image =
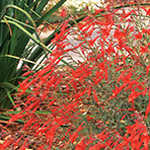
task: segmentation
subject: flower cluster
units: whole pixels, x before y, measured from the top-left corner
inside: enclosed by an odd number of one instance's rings
[[[149,45],[150,31],[149,26],[143,21],[148,19],[149,11],[141,7],[129,9],[127,12],[125,9],[113,9],[109,6],[105,9],[95,10],[94,15],[87,11],[88,15],[83,21],[68,29],[68,21],[64,21],[60,32],[52,42],[56,45],[51,55],[44,68],[35,73],[29,71],[23,75],[28,78],[20,83],[19,93],[17,95],[16,107],[21,109],[20,113],[11,116],[8,125],[19,119],[26,121],[18,133],[19,138],[13,137],[7,139],[1,146],[5,150],[8,146],[17,148],[21,140],[23,140],[20,149],[28,148],[35,144],[37,149],[70,149],[83,150],[87,149],[92,150],[109,149],[122,150],[126,149],[145,150],[149,150],[149,129],[150,125],[149,121],[150,101],[150,79],[149,81],[150,55]]]

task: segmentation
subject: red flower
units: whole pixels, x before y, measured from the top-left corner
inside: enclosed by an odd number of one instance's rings
[[[56,130],[58,127],[58,125],[52,125],[51,129],[46,132],[45,137],[46,135],[47,145],[48,143],[50,148],[51,147],[53,143],[54,137]]]
[[[75,146],[75,150],[85,150],[86,148],[86,144],[85,137]]]
[[[93,119],[93,117],[90,117],[88,114],[87,119],[89,121]]]
[[[97,96],[95,90],[93,90],[94,98],[97,104],[99,105],[99,101]]]
[[[150,16],[150,9],[148,9],[146,13],[146,15]]]
[[[126,33],[120,30],[120,28],[119,26],[117,30],[115,30],[113,37],[119,40],[119,41],[126,37]]]
[[[143,28],[142,33],[145,33],[150,34],[150,29],[147,29]]]
[[[146,109],[145,113],[145,117],[146,119],[150,111],[150,88],[148,92],[149,98],[149,103]]]
[[[129,96],[128,100],[129,104],[131,101],[133,105],[134,103],[134,99],[135,99],[143,93],[144,92],[136,92],[134,89]]]
[[[148,76],[150,68],[150,62],[146,67],[146,75]]]
[[[61,17],[65,17],[66,15],[66,9],[68,8],[63,8],[61,12]]]
[[[66,144],[67,146],[70,142],[73,143],[75,141],[78,136],[78,132],[83,129],[82,125],[84,124],[82,122],[78,128],[77,128],[76,132],[75,132],[71,135],[69,140]]]
[[[142,39],[142,34],[140,32],[137,34],[135,34],[135,38],[138,39],[142,40],[140,39]]]
[[[122,18],[126,18],[132,14],[138,15],[137,14],[135,10],[133,10],[129,11],[131,12],[126,13],[124,9],[123,14],[123,16],[121,13]]]
[[[113,90],[112,91],[113,94],[112,95],[109,99],[110,100],[115,97],[125,88],[127,84],[125,83],[123,84],[119,87],[117,87]]]

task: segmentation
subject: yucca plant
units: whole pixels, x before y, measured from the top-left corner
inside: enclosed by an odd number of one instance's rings
[[[51,52],[52,47],[47,46],[51,41],[55,34],[56,29],[53,34],[48,37],[45,41],[41,41],[38,34],[36,33],[36,29],[44,22],[48,23],[47,19],[48,20],[54,12],[55,12],[64,4],[66,0],[61,0],[54,6],[48,11],[44,14],[42,13],[43,9],[47,4],[49,0],[27,0],[23,1],[19,0],[1,0],[0,5],[0,108],[9,108],[14,104],[12,96],[12,93],[17,90],[18,81],[21,81],[21,76],[23,72],[23,67],[26,63],[31,68],[36,64],[37,67],[39,67],[41,62],[36,63],[38,59],[42,56],[46,57],[47,53]],[[31,38],[33,42],[28,42]],[[33,68],[36,69],[36,67]]]

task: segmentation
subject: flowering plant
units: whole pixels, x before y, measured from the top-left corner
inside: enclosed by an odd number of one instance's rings
[[[94,15],[87,10],[88,15],[83,21],[68,29],[68,22],[66,19],[62,25],[60,33],[56,35],[52,42],[56,45],[52,53],[46,62],[47,66],[36,73],[29,69],[24,75],[28,78],[20,83],[19,93],[16,96],[16,107],[20,109],[19,113],[13,114],[7,125],[9,125],[21,118],[24,122],[17,134],[5,140],[1,146],[4,149],[10,147],[23,149],[28,148],[45,149],[71,149],[82,150],[87,149],[92,150],[109,149],[122,150],[126,149],[145,150],[149,150],[149,129],[150,125],[149,121],[150,101],[149,74],[150,63],[149,40],[150,32],[149,25],[146,21],[149,17],[149,11],[141,6],[120,9],[114,9],[109,4],[106,9],[95,10]],[[70,64],[67,66],[61,63],[61,59],[66,61]]]

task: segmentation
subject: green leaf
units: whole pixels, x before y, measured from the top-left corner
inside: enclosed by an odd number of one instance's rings
[[[5,111],[7,112],[3,112],[3,114],[17,114],[21,112],[22,111]],[[50,114],[52,112],[50,111],[36,111],[35,114]],[[25,113],[26,112],[22,113],[25,114]]]
[[[52,14],[58,10],[66,1],[67,0],[61,0],[52,8],[44,15],[37,21],[39,21],[38,24],[40,24],[44,21],[48,20]]]
[[[13,18],[6,15],[5,14],[5,18],[6,18],[18,23],[19,24],[31,29],[35,31],[36,28],[28,24]]]
[[[0,83],[0,87],[3,88],[10,88],[16,90],[17,90],[17,86],[14,85],[10,83],[6,82],[2,83]]]
[[[6,87],[5,90],[9,99],[13,106],[15,106],[14,100],[13,99],[10,93],[10,89],[9,91]]]
[[[46,50],[50,52],[51,54],[52,51],[40,41],[33,36],[30,32],[23,27],[17,23],[13,21],[8,20],[8,23],[12,24],[16,26],[28,36],[39,45],[45,49]],[[1,20],[1,23],[5,23],[5,21],[3,20]]]
[[[21,8],[17,6],[13,5],[9,4],[11,5],[7,5],[2,12],[2,14],[0,16],[0,22],[9,8],[14,8],[20,11],[26,15],[32,23],[35,28],[36,26],[36,25],[34,21],[28,13]]]
[[[12,118],[10,117],[0,115],[0,120],[5,120],[7,121]],[[18,121],[14,121],[20,124],[24,124],[24,121],[20,119],[16,120]]]
[[[49,0],[41,0],[41,2],[39,4],[37,9],[36,10],[36,11],[39,15],[41,12],[47,4]]]

